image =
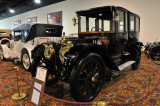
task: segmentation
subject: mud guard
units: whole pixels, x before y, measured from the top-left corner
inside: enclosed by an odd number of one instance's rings
[[[3,44],[5,45],[1,45],[2,51],[3,49],[3,54],[5,58],[9,58],[10,49],[6,46],[8,45]]]
[[[96,53],[102,56],[103,59],[105,64],[109,67],[108,68],[115,70],[119,70],[117,66],[115,64],[111,58],[108,54],[107,50],[103,47],[98,45],[79,45],[75,46],[68,51],[65,55],[64,61],[63,63],[65,66],[70,65],[72,69],[73,67],[77,61],[85,56],[90,53]]]

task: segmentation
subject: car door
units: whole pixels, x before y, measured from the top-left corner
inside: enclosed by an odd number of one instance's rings
[[[115,50],[116,54],[119,54],[124,52],[126,48],[128,41],[128,36],[127,21],[127,14],[124,10],[120,9],[118,10],[119,14],[119,20],[120,21],[116,22],[116,37],[115,46]]]
[[[21,51],[21,45],[22,47],[21,40],[21,31],[16,31],[14,32],[14,36],[13,41],[12,39],[10,45],[11,53],[10,54],[12,58],[16,58],[20,56],[19,55]]]

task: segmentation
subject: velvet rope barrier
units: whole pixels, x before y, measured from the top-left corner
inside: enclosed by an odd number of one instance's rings
[[[88,105],[93,103],[91,102],[73,102],[59,99],[53,97],[46,94],[47,93],[42,92],[33,86],[23,75],[19,69],[18,71],[19,73],[23,78],[29,85],[40,93],[47,97],[52,98],[50,99],[54,100],[66,103],[71,104],[84,105]]]

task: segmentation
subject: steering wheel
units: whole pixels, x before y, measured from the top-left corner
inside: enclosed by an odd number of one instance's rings
[[[92,27],[91,30],[92,33],[94,28],[95,29],[97,27]],[[102,29],[100,28],[98,29],[102,31]]]

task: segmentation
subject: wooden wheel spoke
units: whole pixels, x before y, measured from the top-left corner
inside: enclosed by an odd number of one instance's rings
[[[81,93],[82,96],[85,91],[87,87],[85,83],[83,87],[82,85],[81,91],[80,89]]]
[[[80,81],[84,81],[88,78],[81,78],[77,79]]]
[[[90,88],[91,84],[90,81],[87,85],[87,89],[86,94],[87,96],[90,92]]]

